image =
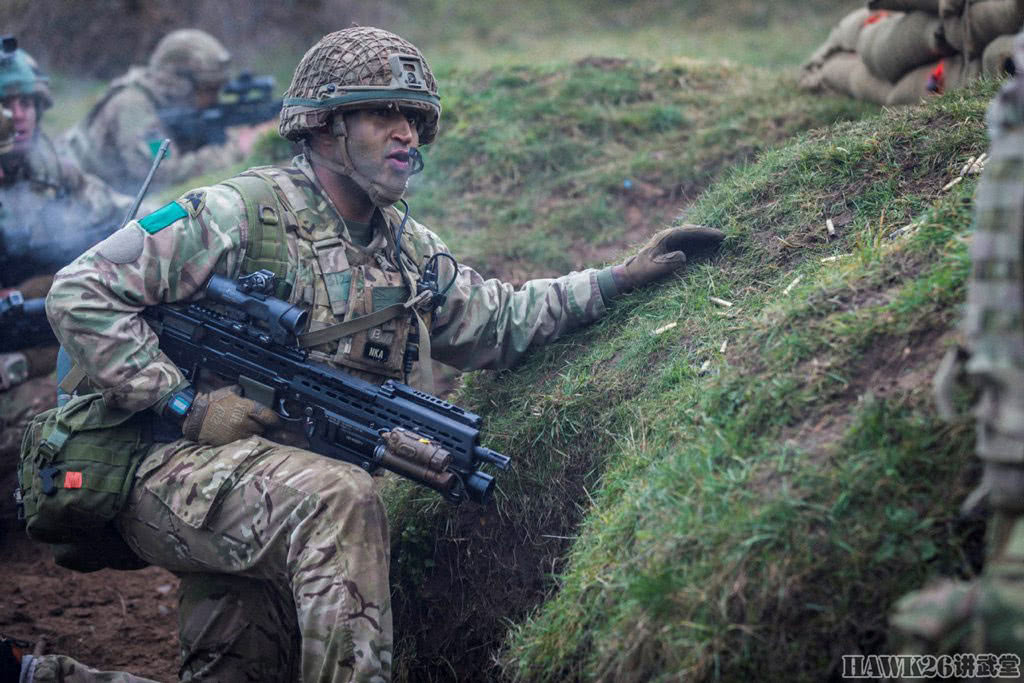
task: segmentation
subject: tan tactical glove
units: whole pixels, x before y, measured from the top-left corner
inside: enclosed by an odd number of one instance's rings
[[[685,225],[679,228],[668,228],[655,234],[641,250],[622,264],[613,267],[612,272],[619,293],[624,293],[648,284],[665,276],[684,266],[688,259],[717,248],[726,235],[722,232],[716,229],[693,225]]]
[[[263,432],[266,427],[276,426],[280,421],[278,415],[268,408],[254,401],[241,397],[237,387],[229,386],[207,393],[198,394],[182,424],[182,434],[189,440],[215,446],[221,446]]]

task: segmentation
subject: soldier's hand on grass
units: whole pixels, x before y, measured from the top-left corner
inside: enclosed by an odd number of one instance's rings
[[[221,446],[257,434],[261,434],[266,428],[278,425],[280,421],[278,415],[268,408],[254,401],[241,397],[236,386],[229,386],[207,393],[198,394],[182,424],[182,433],[187,439],[214,446]]]
[[[662,278],[684,266],[688,259],[717,248],[725,237],[724,233],[716,229],[693,225],[685,225],[678,228],[668,228],[657,233],[633,256],[623,263],[612,268],[615,283],[621,293],[630,291]]]

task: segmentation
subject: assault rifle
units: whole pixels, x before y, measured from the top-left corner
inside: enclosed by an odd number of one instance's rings
[[[206,145],[223,143],[227,140],[226,127],[258,124],[272,119],[280,113],[282,100],[273,96],[275,81],[272,76],[254,76],[248,72],[243,72],[222,87],[217,105],[201,109],[189,106],[168,107],[158,110],[158,115],[176,143],[185,150],[192,150]]]
[[[15,290],[8,295],[0,298],[0,353],[7,353],[25,349],[58,345],[57,340],[45,314],[45,298],[24,299],[21,292]]]
[[[235,281],[215,275],[208,283],[203,300],[186,306],[164,305],[146,308],[141,315],[159,337],[161,349],[193,383],[202,369],[241,385],[245,396],[272,408],[283,420],[302,424],[313,452],[356,464],[371,473],[380,466],[437,491],[453,504],[469,499],[482,504],[490,500],[494,486],[493,477],[478,468],[483,461],[505,470],[510,458],[478,444],[482,418],[430,394],[391,379],[378,386],[307,358],[309,353],[297,344],[296,337],[306,326],[308,311],[272,297],[274,275],[264,269]]]

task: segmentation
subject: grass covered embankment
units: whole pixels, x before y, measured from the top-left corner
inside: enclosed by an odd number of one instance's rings
[[[599,264],[673,219],[681,207],[694,199],[722,170],[809,128],[864,116],[875,108],[847,99],[806,97],[797,92],[791,81],[777,73],[730,64],[702,62],[684,58],[650,61],[591,58],[577,62],[533,67],[520,66],[479,72],[456,70],[439,75],[446,87],[440,140],[424,150],[428,171],[414,183],[410,201],[415,215],[440,233],[459,257],[488,274],[515,282]]]
[[[970,425],[938,422],[929,395],[931,376],[955,325],[968,266],[965,243],[974,178],[941,192],[969,157],[985,150],[984,111],[996,87],[987,83],[924,105],[827,127],[760,155],[756,162],[727,172],[689,208],[687,220],[721,228],[730,235],[721,254],[665,284],[622,299],[603,322],[536,353],[514,372],[472,375],[457,402],[486,416],[486,444],[513,457],[514,469],[501,476],[496,508],[449,510],[433,498],[401,485],[388,493],[393,529],[398,680],[422,680],[474,671],[523,680],[819,680],[828,676],[841,655],[883,649],[887,612],[896,598],[934,574],[971,574],[980,524],[958,520],[956,509],[969,487]],[[557,237],[559,222],[537,218],[538,240]],[[794,94],[785,111],[806,110],[819,101]],[[492,241],[519,239],[513,232],[489,234]],[[769,118],[764,103],[747,111]]]

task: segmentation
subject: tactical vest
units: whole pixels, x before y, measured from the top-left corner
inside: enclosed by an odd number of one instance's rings
[[[253,168],[223,183],[240,194],[245,204],[248,232],[241,270],[243,274],[266,268],[278,277],[277,295],[310,311],[309,332],[300,339],[310,348],[310,358],[337,366],[365,380],[379,382],[392,377],[432,393],[433,381],[430,369],[429,314],[419,307],[416,295],[420,274],[414,249],[404,239],[400,258],[396,259],[394,238],[401,219],[394,207],[375,212],[373,242],[364,248],[347,241],[343,221],[324,221],[319,215],[323,207],[310,207],[302,186],[312,182],[300,169],[269,167]],[[317,344],[315,337],[321,331],[341,324],[348,325],[352,333]]]

